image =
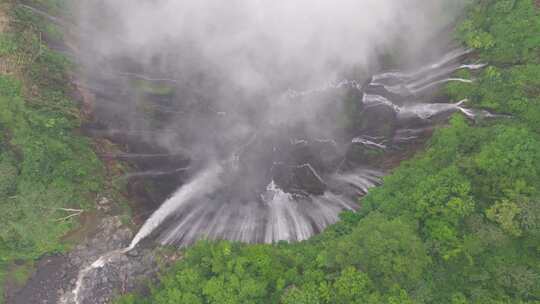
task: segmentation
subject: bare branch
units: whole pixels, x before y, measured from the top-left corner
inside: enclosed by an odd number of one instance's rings
[[[64,211],[69,212],[75,212],[65,217],[58,219],[54,220],[57,222],[65,221],[71,218],[81,215],[84,211],[85,210],[79,209],[60,208],[56,208],[56,210]]]

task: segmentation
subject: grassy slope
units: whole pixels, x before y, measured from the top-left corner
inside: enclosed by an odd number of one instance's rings
[[[248,246],[229,242],[202,242],[185,251],[185,258],[164,274],[148,298],[141,298],[131,295],[121,298],[118,303],[432,303],[540,303],[540,18],[540,10],[533,0],[480,0],[470,7],[470,14],[456,32],[465,45],[475,49],[478,60],[491,64],[479,75],[462,75],[479,79],[473,84],[450,84],[445,91],[456,101],[467,97],[472,105],[510,114],[512,118],[481,122],[473,126],[460,115],[456,115],[448,126],[437,131],[425,152],[406,162],[364,199],[362,213],[345,213],[340,222],[321,235],[301,244],[255,245]]]
[[[77,106],[70,97],[67,74],[70,64],[64,57],[49,50],[43,40],[62,38],[58,30],[42,18],[16,5],[17,1],[5,1],[0,8],[7,15],[11,24],[0,33],[0,62],[2,66],[0,77],[0,211],[0,288],[8,265],[16,261],[26,261],[35,259],[46,253],[62,251],[67,248],[59,239],[76,224],[74,220],[58,220],[71,214],[58,208],[86,208],[91,206],[96,193],[102,186],[102,166],[92,149],[88,140],[74,133],[82,121]],[[61,1],[46,0],[34,3],[53,12],[61,11]],[[0,303],[2,298],[0,289]]]

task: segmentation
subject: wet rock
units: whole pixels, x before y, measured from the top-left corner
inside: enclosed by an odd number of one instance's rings
[[[360,125],[357,130],[358,134],[365,134],[374,137],[391,138],[396,128],[397,118],[396,108],[388,104],[381,103],[377,104],[368,104],[364,105],[359,120]]]
[[[94,268],[86,274],[83,285],[79,292],[78,299],[81,304],[100,303],[106,303],[120,292],[121,293],[133,291],[141,280],[153,277],[157,268],[153,250],[140,250],[138,256],[129,256],[119,252],[110,258],[107,263],[104,263],[103,267]],[[66,303],[73,303],[74,295],[70,294]]]
[[[140,282],[142,278],[150,278],[155,274],[156,266],[152,251],[137,252],[127,255],[118,251],[128,245],[133,235],[131,230],[123,226],[119,217],[109,217],[103,219],[98,228],[98,233],[83,246],[79,246],[67,256],[73,265],[78,265],[75,278],[71,279],[66,289],[70,291],[62,295],[63,304],[75,303],[75,295],[71,292],[75,289],[77,282],[77,276],[80,271],[93,263],[101,257],[117,250],[118,253],[113,254],[103,266],[92,269],[86,273],[77,298],[81,304],[92,303],[106,303],[119,292],[127,292],[138,286],[135,282]],[[150,257],[144,260],[145,255]],[[132,279],[133,283],[128,284]]]
[[[130,257],[135,257],[139,256],[139,251],[136,249],[134,249],[130,251],[126,254]]]
[[[282,163],[274,163],[273,167],[272,168],[272,175],[273,179],[278,186],[286,191],[292,187],[294,178],[293,173],[290,167],[284,163],[280,162]]]
[[[76,303],[73,291],[75,289],[80,271],[93,263],[103,255],[126,247],[133,236],[132,230],[123,226],[120,217],[104,217],[95,233],[82,244],[78,245],[68,254],[43,258],[38,264],[37,273],[31,279],[26,287],[13,298],[6,303],[10,304],[55,303],[69,304]],[[78,298],[80,304],[103,304],[108,303],[120,293],[130,292],[142,287],[140,283],[155,276],[157,269],[157,265],[154,251],[149,249],[139,249],[126,254],[120,253],[112,256],[109,262],[100,267],[90,270],[84,278]]]
[[[326,185],[324,181],[321,177],[316,171],[310,164],[303,164],[305,165],[295,167],[293,171],[294,173],[295,181],[299,188],[304,190],[311,194],[318,195],[323,195],[326,189]]]
[[[320,165],[316,166],[317,170],[334,171],[341,161],[343,157],[343,152],[340,148],[336,141],[327,139],[319,139],[311,143],[312,149],[316,159],[317,159]]]
[[[101,211],[106,212],[110,211],[111,207],[111,200],[110,200],[106,197],[101,197],[98,201],[97,205],[97,209]]]
[[[348,167],[356,167],[360,164],[365,164],[367,163],[373,165],[380,161],[384,159],[385,153],[384,155],[385,150],[381,148],[376,146],[363,144],[359,143],[352,143],[347,153],[346,158]]]

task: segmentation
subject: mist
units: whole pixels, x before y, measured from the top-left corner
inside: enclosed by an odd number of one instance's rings
[[[156,153],[182,156],[140,176],[173,176],[177,186],[173,194],[143,228],[143,238],[155,231],[162,242],[169,244],[188,243],[200,238],[222,238],[252,242],[269,242],[306,239],[336,221],[341,210],[355,210],[356,197],[376,185],[383,173],[368,163],[348,160],[352,144],[371,144],[386,148],[384,143],[369,141],[381,135],[377,128],[358,127],[358,122],[347,122],[344,117],[351,114],[343,100],[349,97],[354,107],[361,108],[374,100],[392,105],[392,111],[405,102],[421,102],[425,89],[454,79],[443,79],[457,67],[450,64],[467,52],[459,51],[440,62],[441,71],[431,64],[451,49],[451,38],[446,31],[461,11],[463,1],[431,0],[305,0],[283,1],[237,0],[224,1],[144,0],[95,1],[78,3],[79,15],[81,80],[95,95],[95,133],[111,137],[126,143],[131,154]],[[380,86],[387,92],[393,92],[382,75],[380,83],[372,83],[373,75],[386,68],[416,70],[428,66],[414,76],[419,86],[392,100],[379,96],[372,100],[365,93],[366,88]],[[392,140],[398,133],[395,113],[381,115],[380,111],[373,114],[379,125],[391,125],[392,134],[381,134]],[[181,187],[205,187],[198,175],[215,181],[199,192]],[[460,105],[443,106],[440,111],[461,111]],[[398,90],[407,89],[407,82],[396,78],[400,82]]]
[[[248,92],[255,92],[295,86],[306,87],[331,79],[344,69],[355,65],[366,66],[376,65],[377,56],[381,53],[399,47],[399,52],[404,58],[411,57],[453,19],[448,10],[456,10],[458,1],[393,0],[351,0],[329,1],[321,0],[263,1],[234,0],[225,2],[208,0],[198,1],[138,1],[120,0],[116,1],[85,1],[82,6],[86,23],[98,28],[85,37],[93,46],[93,60],[97,56],[108,58],[119,56],[132,58],[144,66],[149,66],[162,73],[187,79],[191,74],[206,71],[227,79],[228,83]]]

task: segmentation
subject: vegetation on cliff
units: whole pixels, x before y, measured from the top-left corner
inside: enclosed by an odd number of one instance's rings
[[[12,1],[6,1],[0,9],[7,21],[0,34],[0,209],[0,288],[7,268],[15,262],[19,265],[37,258],[46,253],[63,251],[66,246],[60,238],[75,226],[75,217],[68,218],[76,209],[90,207],[96,192],[102,188],[102,166],[92,149],[89,140],[75,133],[82,120],[78,106],[71,96],[72,90],[67,72],[71,65],[66,58],[48,48],[46,43],[59,38],[59,31],[50,22]],[[60,10],[60,1],[37,1],[32,4],[51,11]],[[3,298],[0,291],[0,303]]]

